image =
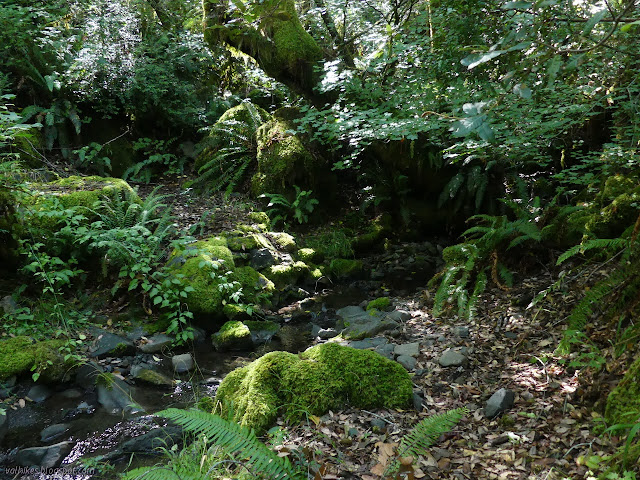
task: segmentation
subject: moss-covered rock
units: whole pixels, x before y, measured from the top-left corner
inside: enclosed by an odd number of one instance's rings
[[[358,260],[346,259],[335,259],[330,262],[329,267],[329,272],[334,276],[338,278],[346,278],[356,276],[362,273],[363,269],[363,265],[362,261]]]
[[[251,333],[249,328],[241,321],[232,320],[225,323],[220,329],[220,330],[212,335],[212,342],[217,351],[249,350],[252,349],[253,345],[251,338]]]
[[[298,258],[302,261],[306,263],[317,263],[322,261],[321,255],[312,248],[302,248],[297,251]]]
[[[306,414],[321,415],[332,409],[338,409],[348,405],[357,408],[404,408],[410,405],[412,397],[412,381],[404,368],[372,351],[354,349],[333,344],[324,344],[313,347],[298,355],[285,352],[272,352],[244,367],[231,372],[220,385],[216,398],[223,406],[233,412],[235,420],[242,425],[253,428],[261,435],[273,422],[281,413],[291,421],[299,421]]]
[[[632,226],[637,218],[640,211],[640,187],[637,186],[617,196],[607,205],[598,212],[596,212],[587,220],[585,227],[586,233],[601,238],[615,238],[624,232],[624,230]]]
[[[247,266],[238,268],[234,271],[233,278],[239,282],[243,290],[243,303],[254,304],[263,304],[271,295],[275,289],[274,283],[251,267]]]
[[[615,388],[609,395],[606,402],[605,417],[609,425],[625,423],[634,423],[640,416],[640,356],[632,364],[622,379]]]
[[[372,310],[386,311],[390,309],[392,305],[391,304],[391,300],[387,297],[381,297],[368,302],[366,309],[367,311]]]
[[[392,217],[388,214],[383,214],[378,217],[370,224],[365,233],[356,236],[351,243],[352,247],[355,252],[361,253],[369,251],[380,245],[392,230]]]
[[[272,119],[261,126],[257,131],[258,151],[257,155],[258,165],[258,170],[252,178],[252,193],[256,196],[267,193],[276,193],[286,195],[292,194],[294,185],[307,189],[311,189],[316,193],[331,193],[334,180],[330,170],[319,157],[314,156],[305,145],[300,136],[295,133],[296,127],[292,120],[297,114],[296,109],[284,108],[275,112]]]
[[[205,173],[200,170],[207,165],[215,155],[217,151],[221,148],[229,146],[229,129],[233,132],[234,140],[241,137],[246,143],[247,151],[250,151],[256,143],[256,130],[257,126],[269,120],[270,116],[266,111],[259,107],[254,105],[256,115],[258,119],[253,119],[249,110],[248,104],[244,102],[227,110],[217,121],[211,130],[210,135],[201,142],[197,148],[201,152],[196,156],[195,165],[196,172]],[[215,166],[222,171],[226,170],[226,166],[219,164]],[[231,160],[234,157],[229,157],[225,159]],[[256,152],[248,152],[252,155]]]
[[[182,252],[174,251],[170,257],[168,264],[177,275],[182,275],[194,290],[187,295],[186,302],[190,310],[197,314],[205,314],[218,316],[222,314],[224,295],[219,286],[228,282],[230,278],[224,278],[228,272],[233,272],[234,266],[233,255],[226,245],[226,240],[221,237],[212,237],[212,238],[194,243]]]
[[[61,380],[72,365],[65,363],[59,350],[65,342],[58,340],[51,340],[35,343],[30,337],[20,336],[0,341],[0,382],[12,376],[33,371],[40,374],[40,379],[46,382],[55,382]]]
[[[270,220],[268,216],[265,212],[263,212],[259,211],[249,212],[248,217],[249,219],[256,224],[261,225],[267,226],[270,224]]]
[[[285,232],[269,232],[269,234],[273,240],[278,249],[289,253],[293,253],[297,251],[297,247],[296,242],[293,236]]]
[[[291,264],[284,264],[274,265],[264,270],[265,276],[273,282],[278,289],[280,289],[288,285],[295,285],[305,274],[309,272],[309,267],[304,262],[298,261]]]

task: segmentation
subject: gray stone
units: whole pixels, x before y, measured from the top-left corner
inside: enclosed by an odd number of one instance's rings
[[[80,386],[86,389],[90,389],[96,385],[96,381],[100,374],[104,373],[104,370],[101,366],[94,362],[89,362],[82,365],[76,370],[76,374],[75,383]]]
[[[377,418],[373,418],[370,422],[371,426],[380,430],[386,430],[388,424],[384,420]]]
[[[454,350],[448,349],[441,355],[438,361],[441,366],[445,367],[456,366],[460,366],[466,364],[467,360],[467,357],[461,353]]]
[[[261,249],[252,251],[250,261],[252,267],[257,270],[261,270],[265,268],[269,267],[273,265],[278,262],[277,254],[271,250],[267,248],[263,248]]]
[[[9,315],[15,313],[18,307],[18,305],[11,295],[8,295],[3,297],[0,301],[0,307],[5,314]]]
[[[184,373],[189,371],[194,368],[194,361],[192,355],[189,353],[185,353],[187,354],[176,355],[172,357],[172,365],[175,372],[180,373]]]
[[[174,445],[178,445],[182,442],[184,435],[181,427],[169,425],[161,428],[157,428],[124,442],[120,446],[101,457],[101,461],[114,461],[123,457],[130,457],[132,453],[143,454],[156,454],[159,449],[170,449]]]
[[[54,424],[42,430],[40,435],[41,441],[47,443],[69,431],[71,425],[67,424]]]
[[[27,392],[27,397],[36,403],[41,403],[43,402],[52,395],[52,391],[47,387],[43,385],[35,385]]]
[[[82,392],[77,389],[68,389],[60,393],[60,397],[67,399],[76,399],[82,397]]]
[[[44,468],[54,468],[58,467],[71,450],[73,446],[73,442],[63,442],[49,446],[27,448],[18,451],[15,457],[15,463],[18,465],[28,467],[32,466]]]
[[[9,425],[7,413],[3,411],[0,411],[0,446],[2,443],[2,441],[8,430],[8,423]]]
[[[164,349],[170,348],[174,340],[174,338],[165,334],[156,334],[150,337],[146,343],[140,345],[139,348],[141,351],[148,354],[161,352]]]
[[[423,400],[422,396],[417,393],[413,392],[413,397],[412,399],[414,408],[417,412],[421,412],[423,410],[423,406],[422,405],[424,400]]]
[[[517,334],[514,332],[508,331],[504,333],[504,336],[509,339],[513,339],[514,340],[518,338],[518,334]]]
[[[402,310],[396,310],[389,313],[385,316],[385,319],[389,321],[399,322],[403,322],[407,321],[412,318],[411,314],[409,312]]]
[[[317,336],[321,339],[327,340],[336,337],[339,333],[339,332],[332,328],[327,328],[329,329],[322,329],[318,331]]]
[[[123,380],[112,376],[108,382],[99,382],[97,387],[98,397],[98,401],[103,408],[110,414],[132,413],[143,411],[143,409],[133,401],[130,388]]]
[[[455,326],[453,330],[454,334],[461,338],[468,338],[470,335],[470,331],[468,327],[464,326]]]
[[[128,355],[133,355],[135,352],[135,347],[132,341],[125,337],[101,330],[99,330],[95,332],[97,337],[89,354],[89,356],[97,358],[103,358],[109,356],[116,356],[120,357]]]
[[[515,393],[509,389],[501,388],[490,397],[484,409],[484,413],[487,418],[493,418],[507,410],[513,406],[515,398]]]
[[[440,335],[437,337],[437,341],[442,343],[446,341],[446,337],[444,335]]]
[[[388,316],[382,312],[371,311],[367,312],[359,306],[350,306],[340,309],[336,312],[339,317],[336,327],[342,330],[342,336],[347,340],[360,340],[365,338],[372,337],[383,331],[392,330],[399,326],[396,321],[387,318]]]
[[[131,368],[131,377],[136,380],[136,383],[145,383],[158,386],[166,386],[171,387],[174,383],[172,379],[156,370],[154,366],[143,364],[135,365]]]
[[[193,337],[194,337],[192,341],[195,344],[201,343],[206,340],[206,332],[204,329],[197,327],[192,327]]]
[[[141,326],[136,326],[130,331],[126,334],[126,337],[130,340],[134,342],[140,340],[142,337],[147,335],[147,331]]]
[[[420,349],[419,343],[416,342],[412,343],[400,345],[397,345],[394,350],[395,355],[401,356],[404,355],[415,357],[418,356]]]
[[[319,332],[323,329],[322,327],[316,324],[312,324],[311,327],[311,336],[313,337],[317,337]]]
[[[367,349],[376,348],[380,346],[388,343],[387,338],[383,337],[376,337],[372,338],[367,338],[362,340],[354,341],[350,342],[348,345],[353,348],[360,349]]]
[[[409,371],[412,371],[415,367],[417,363],[417,361],[414,357],[406,355],[401,355],[396,358],[396,361],[402,365],[403,367]]]
[[[385,344],[379,345],[373,350],[383,356],[392,360],[395,358],[394,353],[395,344],[390,344],[389,343]]]
[[[276,322],[268,321],[254,321],[246,323],[249,328],[251,335],[251,341],[255,347],[256,346],[269,343],[278,332],[281,327]]]

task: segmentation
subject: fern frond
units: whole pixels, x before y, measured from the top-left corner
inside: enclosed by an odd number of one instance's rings
[[[613,252],[628,247],[629,243],[629,238],[616,238],[614,239],[590,239],[583,243],[572,247],[560,256],[557,261],[557,265],[559,265],[568,259],[578,254],[583,254],[588,251],[597,249],[609,252]]]
[[[253,431],[232,422],[226,420],[217,415],[195,409],[185,410],[171,408],[155,414],[161,417],[169,419],[180,425],[188,432],[199,434],[203,434],[224,449],[245,460],[258,472],[272,479],[297,479],[302,477],[286,458],[279,457],[257,438]]]
[[[438,415],[434,415],[425,419],[420,422],[407,434],[402,438],[398,450],[398,456],[402,457],[410,455],[415,456],[424,455],[429,452],[427,449],[435,443],[441,435],[450,431],[468,412],[468,408],[462,407]]]

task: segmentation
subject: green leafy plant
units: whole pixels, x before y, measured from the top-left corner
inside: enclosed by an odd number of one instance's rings
[[[265,213],[270,217],[273,227],[280,222],[286,224],[291,217],[296,220],[301,224],[308,222],[308,214],[312,213],[319,202],[311,196],[312,190],[301,190],[296,184],[295,189],[295,200],[289,201],[287,197],[281,194],[265,193],[258,198],[267,198],[269,201],[267,207],[273,207]]]
[[[183,175],[186,158],[180,157],[172,153],[168,153],[169,148],[176,139],[164,140],[155,140],[148,138],[139,138],[133,145],[134,150],[142,152],[146,158],[130,167],[124,173],[122,178],[149,184],[154,174],[159,172],[163,175]]]
[[[102,154],[103,145],[95,142],[93,142],[88,145],[72,152],[77,155],[77,160],[75,163],[77,167],[94,170],[99,174],[103,176],[112,170],[111,159],[107,156]]]
[[[192,184],[197,188],[216,192],[224,189],[227,196],[239,185],[248,169],[256,159],[257,151],[257,144],[256,131],[266,118],[266,113],[248,101],[242,104],[244,110],[234,118],[220,120],[212,127],[209,138],[210,143],[200,155],[207,158],[198,169],[198,176]]]
[[[186,432],[198,435],[204,435],[206,441],[214,443],[245,465],[255,478],[282,479],[301,479],[306,478],[306,474],[294,465],[286,458],[280,457],[257,438],[253,431],[232,422],[228,421],[217,415],[198,410],[182,410],[171,408],[155,414],[161,417],[169,419],[183,427]],[[149,479],[163,479],[170,478],[168,474],[171,468],[143,467],[128,472],[125,478],[130,479],[142,478]],[[191,465],[191,473],[180,471],[180,478],[189,478],[182,475],[196,475],[199,471],[199,464]]]

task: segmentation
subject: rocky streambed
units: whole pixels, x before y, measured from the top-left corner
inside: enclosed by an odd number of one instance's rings
[[[0,478],[55,478],[73,480],[116,477],[116,471],[125,469],[134,453],[137,462],[158,453],[158,447],[167,447],[183,441],[182,431],[151,414],[168,407],[189,407],[203,397],[215,395],[216,389],[225,374],[267,352],[275,350],[302,351],[312,344],[334,341],[356,348],[374,350],[387,358],[394,359],[410,371],[415,371],[420,345],[415,342],[394,341],[394,336],[400,336],[403,323],[411,318],[410,312],[394,306],[389,296],[396,292],[402,294],[424,287],[425,279],[433,273],[435,262],[416,261],[402,246],[376,257],[364,260],[368,277],[331,290],[324,290],[266,316],[277,328],[253,333],[251,343],[227,344],[214,349],[208,332],[197,329],[195,341],[188,350],[171,350],[172,338],[162,333],[150,334],[140,326],[127,333],[95,327],[86,332],[92,341],[88,362],[75,369],[70,381],[46,386],[23,380],[9,379],[0,392],[0,396],[10,405],[0,424]],[[416,397],[416,407],[422,400]]]

